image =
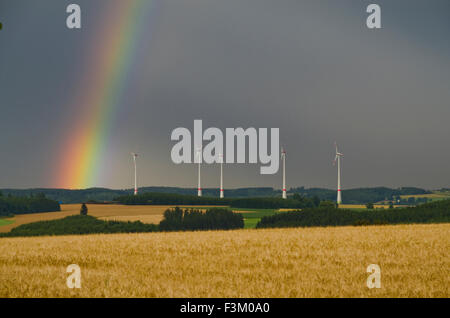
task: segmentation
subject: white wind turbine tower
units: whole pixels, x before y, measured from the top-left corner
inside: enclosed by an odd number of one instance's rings
[[[338,151],[338,148],[336,142],[335,143],[336,155],[334,160],[333,165],[335,165],[337,160],[338,175],[337,192],[337,204],[341,204],[342,203],[341,192],[341,177],[340,160],[342,156],[343,158],[343,154]]]
[[[135,183],[134,190],[134,195],[137,195],[138,191],[137,184],[137,166],[136,159],[138,156],[139,155],[135,153],[131,153],[132,156],[134,161],[134,179]]]
[[[198,149],[197,147],[198,165],[198,196],[200,197],[202,196],[201,181],[201,164],[202,154],[201,147],[199,147]]]
[[[223,154],[219,154],[220,162],[220,198],[224,198],[223,180]]]
[[[287,199],[286,186],[285,164],[286,152],[283,147],[282,150],[281,155],[283,167],[283,178],[282,193],[282,197],[283,199]]]

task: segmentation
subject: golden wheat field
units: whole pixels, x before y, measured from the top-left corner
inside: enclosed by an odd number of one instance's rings
[[[450,191],[437,191],[435,192],[430,194],[426,194],[408,195],[403,195],[399,196],[403,199],[414,198],[419,198],[438,199],[446,199],[450,198]]]
[[[450,269],[449,247],[450,239],[450,224],[413,225],[315,228],[157,233],[18,238],[0,238],[0,297],[450,297]],[[369,264],[378,264],[381,268],[381,289],[369,289],[366,285],[367,276],[366,269]],[[81,289],[69,289],[66,285],[67,274],[66,269],[69,264],[78,264],[81,269]]]

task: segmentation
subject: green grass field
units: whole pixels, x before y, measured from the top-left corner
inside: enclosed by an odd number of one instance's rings
[[[235,213],[236,212],[242,211],[246,213],[242,213],[244,218],[244,228],[247,229],[255,228],[257,224],[260,220],[262,217],[267,216],[273,215],[280,212],[277,211],[279,210],[273,209],[245,209],[234,208],[232,209]]]
[[[260,218],[246,218],[248,219],[244,219],[244,228],[247,229],[252,229],[256,228],[256,226],[260,220]]]
[[[0,226],[8,225],[14,223],[14,220],[12,220],[4,219],[0,218]]]

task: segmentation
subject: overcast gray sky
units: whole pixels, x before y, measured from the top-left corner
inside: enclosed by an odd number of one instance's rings
[[[182,126],[192,129],[194,119],[203,119],[203,127],[280,127],[280,143],[287,148],[287,186],[336,187],[336,168],[331,165],[334,155],[333,142],[337,141],[344,156],[342,178],[343,188],[374,186],[413,186],[437,188],[450,186],[450,0],[415,1],[293,0],[158,0],[155,12],[143,26],[149,29],[141,33],[139,49],[129,74],[129,84],[123,94],[123,101],[108,140],[108,155],[96,186],[127,189],[133,185],[131,151],[139,152],[139,180],[141,185],[196,186],[196,165],[174,165],[170,158],[172,129]],[[0,90],[0,188],[59,187],[51,181],[66,130],[77,111],[71,102],[81,81],[86,80],[85,56],[109,6],[116,1],[96,0],[0,0]],[[226,165],[225,170],[225,187],[257,186],[281,187],[281,175],[259,175],[259,165]],[[81,4],[83,26],[80,32],[67,30],[65,8],[70,3]],[[366,26],[366,6],[371,3],[380,4],[382,11],[382,30],[369,30]],[[203,169],[203,187],[218,187],[219,167],[213,164]]]

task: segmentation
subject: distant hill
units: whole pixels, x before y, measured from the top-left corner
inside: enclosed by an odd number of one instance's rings
[[[99,201],[97,202],[111,201],[120,196],[132,194],[134,189],[123,189],[93,188],[77,190],[42,188],[34,188],[32,189],[0,189],[5,196],[9,195],[18,196],[28,196],[43,193],[47,197],[63,204],[88,202],[89,201]],[[263,187],[259,188],[242,188],[225,190],[225,196],[238,198],[253,197],[270,197],[279,195],[281,192],[269,187]],[[140,194],[149,192],[156,193],[170,193],[188,195],[197,195],[197,188],[161,187],[143,187],[138,189]],[[204,196],[214,197],[219,195],[219,190],[216,188],[204,188],[202,191]]]
[[[35,195],[41,193],[45,194],[46,197],[57,201],[63,204],[74,203],[80,203],[90,201],[110,201],[114,198],[121,195],[132,193],[131,190],[113,190],[105,188],[93,188],[78,190],[57,189],[37,188],[32,189],[0,189],[4,196],[10,195],[15,196],[26,196]]]
[[[100,202],[111,201],[120,196],[132,194],[133,189],[121,189],[93,188],[77,190],[36,188],[34,189],[1,189],[2,195],[25,196],[36,195],[42,192],[48,198],[52,199],[64,204],[71,203],[78,203],[92,201],[96,201]],[[364,204],[370,202],[377,202],[385,200],[391,200],[403,195],[416,195],[429,194],[432,192],[423,189],[411,187],[405,187],[394,189],[383,187],[376,187],[372,188],[361,188],[342,190],[343,203],[348,204]],[[225,197],[232,198],[265,197],[270,197],[281,196],[281,190],[276,189],[269,187],[257,187],[253,188],[225,189]],[[316,196],[323,200],[335,201],[336,197],[336,190],[321,188],[292,188],[288,191],[288,195],[298,193],[306,197],[312,197]],[[189,195],[197,195],[197,188],[158,187],[145,187],[139,188],[139,193],[145,193],[149,192],[158,193],[171,193]],[[216,197],[220,196],[218,188],[207,188],[203,189],[203,196]]]

